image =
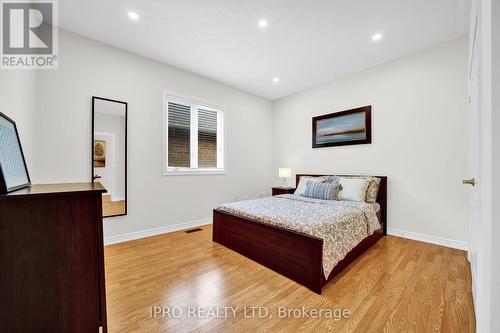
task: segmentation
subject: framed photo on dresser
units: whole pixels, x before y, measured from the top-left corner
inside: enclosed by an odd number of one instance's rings
[[[15,122],[4,114],[0,112],[0,194],[4,194],[27,187],[31,184],[24,156],[17,129]]]

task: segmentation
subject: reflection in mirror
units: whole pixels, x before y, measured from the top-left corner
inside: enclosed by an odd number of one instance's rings
[[[127,103],[93,96],[92,101],[93,118],[92,147],[92,180],[99,183],[107,190],[102,199],[103,217],[126,215],[127,211],[127,169],[126,165],[127,159]]]

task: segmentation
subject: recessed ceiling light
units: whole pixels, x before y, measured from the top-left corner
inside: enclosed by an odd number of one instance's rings
[[[268,24],[267,20],[262,19],[258,21],[258,26],[262,28],[266,27]]]
[[[129,13],[128,11],[128,14],[129,18],[135,21],[137,21],[139,19],[139,15],[135,12],[130,11]]]
[[[272,81],[275,83],[277,83],[281,80],[277,77],[275,77],[275,79],[274,77]]]
[[[372,41],[380,41],[382,39],[383,35],[381,33],[377,33],[372,36]]]

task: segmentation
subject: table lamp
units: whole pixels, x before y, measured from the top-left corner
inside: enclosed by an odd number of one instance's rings
[[[283,178],[283,182],[282,186],[285,187],[287,187],[287,184],[286,179],[291,177],[291,169],[289,168],[279,168],[279,178]]]

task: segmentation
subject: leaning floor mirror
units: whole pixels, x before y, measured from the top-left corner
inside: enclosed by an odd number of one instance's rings
[[[107,191],[103,196],[102,201],[103,217],[127,215],[127,102],[119,101],[98,97],[92,97],[92,180],[101,184]]]

